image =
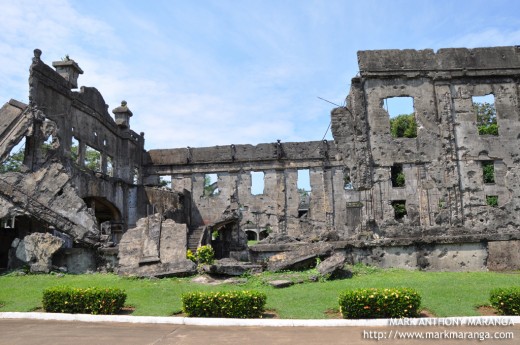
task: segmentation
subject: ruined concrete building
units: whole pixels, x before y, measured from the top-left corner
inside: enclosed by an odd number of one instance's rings
[[[5,162],[15,145],[26,140],[22,168],[0,174],[0,268],[28,264],[36,271],[47,270],[52,266],[65,267],[72,273],[111,267],[123,274],[166,276],[193,272],[195,266],[185,258],[186,250],[210,242],[218,257],[261,263],[276,255],[324,240],[334,251],[344,253],[351,263],[361,262],[383,266],[440,270],[520,269],[520,84],[520,47],[465,49],[359,51],[358,56],[360,73],[353,78],[346,106],[331,110],[333,141],[261,144],[151,150],[144,150],[144,134],[129,129],[132,114],[125,101],[110,114],[101,94],[93,87],[78,87],[77,79],[82,70],[74,60],[53,62],[53,69],[41,61],[41,51],[35,50],[30,70],[28,105],[11,99],[0,111],[0,159]],[[408,98],[416,131],[404,136],[391,132],[388,101]],[[495,118],[484,120],[494,125],[494,131],[481,130],[475,107],[484,96]],[[50,233],[63,244],[45,246],[41,235],[35,242],[34,233]],[[298,175],[309,174],[311,191],[298,189]],[[258,194],[251,191],[255,173],[263,183]],[[48,253],[38,260],[28,248]],[[172,179],[169,188],[162,186],[163,178]],[[248,247],[248,239],[261,241]],[[208,185],[211,176],[218,177]]]

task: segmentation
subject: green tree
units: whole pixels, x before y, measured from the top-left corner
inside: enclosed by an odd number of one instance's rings
[[[10,154],[6,160],[1,163],[0,168],[0,173],[13,172],[19,172],[23,163],[24,157],[25,148],[23,147],[18,150],[18,152]]]
[[[496,110],[494,104],[485,102],[481,103],[474,103],[473,106],[477,116],[477,126],[479,135],[491,135],[498,136],[498,127],[496,114]]]
[[[392,137],[397,138],[417,138],[417,125],[414,113],[410,114],[402,114],[394,117],[390,119],[390,129]]]
[[[204,196],[213,196],[218,194],[219,193],[218,189],[218,185],[217,182],[212,183],[210,175],[205,175],[204,180]]]
[[[98,171],[100,170],[101,162],[101,154],[99,151],[89,148],[87,148],[85,152],[85,167],[89,169],[94,171]]]

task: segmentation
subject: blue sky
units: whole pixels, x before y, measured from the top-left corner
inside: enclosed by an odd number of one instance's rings
[[[85,72],[79,79],[79,85],[98,87],[110,109],[116,108],[124,98],[134,114],[130,126],[137,132],[145,131],[146,149],[270,142],[320,140],[326,131],[333,106],[317,97],[342,105],[350,87],[350,80],[358,71],[356,51],[373,49],[413,49],[510,45],[520,44],[520,1],[433,1],[265,0],[261,1],[143,0],[18,0],[14,1],[0,0],[0,101],[5,102],[12,98],[27,102],[28,70],[35,47],[43,51],[42,59],[48,64],[67,55],[76,60]]]

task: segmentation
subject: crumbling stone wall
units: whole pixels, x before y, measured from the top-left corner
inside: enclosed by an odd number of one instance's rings
[[[42,51],[36,49],[30,66],[29,89],[29,105],[12,100],[0,109],[0,157],[2,162],[14,146],[25,138],[25,151],[23,165],[19,172],[3,174],[0,179],[0,228],[2,241],[11,241],[33,232],[57,232],[69,235],[75,245],[91,247],[88,260],[97,260],[92,246],[112,246],[118,242],[123,232],[129,227],[134,226],[138,218],[146,215],[148,200],[140,181],[142,158],[144,151],[144,133],[138,134],[131,130],[129,121],[132,114],[125,102],[113,110],[115,121],[108,113],[108,106],[97,89],[89,87],[78,88],[77,79],[83,72],[76,62],[67,58],[53,63],[54,70],[41,60]],[[0,267],[6,267],[6,257],[7,244],[2,244]],[[91,166],[87,166],[87,156],[93,152],[96,156]]]
[[[249,235],[256,239],[268,235],[268,241],[248,249],[253,259],[263,260],[279,252],[320,240],[332,242],[335,250],[344,252],[349,261],[422,269],[513,269],[520,266],[516,255],[508,255],[508,265],[502,265],[503,253],[517,247],[520,239],[519,198],[519,114],[520,48],[514,47],[466,49],[362,51],[358,53],[360,72],[352,81],[346,105],[331,111],[333,141],[220,146],[203,148],[181,148],[144,151],[144,133],[138,134],[129,129],[131,113],[125,101],[113,111],[115,119],[110,116],[102,96],[95,88],[82,87],[76,92],[78,75],[84,72],[69,58],[53,63],[54,70],[41,61],[41,51],[36,50],[30,69],[28,106],[12,100],[0,110],[0,158],[23,136],[27,137],[24,174],[35,173],[57,163],[67,176],[63,183],[72,186],[77,197],[85,202],[100,223],[108,219],[125,230],[142,219],[138,226],[123,239],[125,272],[177,274],[187,268],[182,248],[203,243],[215,229],[227,233],[218,240],[223,253],[242,258],[247,254],[246,241]],[[417,124],[417,137],[393,138],[390,131],[390,116],[383,104],[392,97],[413,97],[413,116]],[[479,135],[472,97],[492,94],[497,115],[498,135]],[[143,242],[151,229],[142,222],[157,211],[157,224],[167,224],[165,238],[168,242],[149,247],[165,253],[151,262],[132,256],[136,248],[149,248]],[[14,212],[40,214],[46,209],[29,210],[4,188],[0,194],[0,215],[6,219]],[[309,169],[311,189],[310,195],[303,197],[297,182],[299,169]],[[102,157],[99,169],[86,169],[84,161],[88,150],[97,150]],[[264,173],[264,191],[257,195],[252,193],[252,172]],[[206,174],[218,174],[218,194],[207,193],[205,183]],[[397,167],[402,170],[405,183],[399,187],[391,183]],[[171,190],[160,188],[160,176],[171,176]],[[492,166],[493,182],[484,181],[484,165]],[[43,198],[59,200],[63,192],[50,190]],[[406,214],[397,218],[395,203],[399,203]],[[495,198],[497,205],[489,203],[489,197]],[[176,235],[184,238],[173,244]]]
[[[470,265],[465,257],[457,266],[478,269],[493,261],[502,240],[518,239],[518,161],[519,105],[520,52],[518,46],[474,49],[406,50],[362,51],[358,53],[360,72],[352,81],[347,106],[334,109],[331,114],[334,142],[283,143],[161,150],[152,150],[144,172],[150,183],[160,175],[171,175],[173,190],[189,190],[193,196],[191,209],[198,210],[193,223],[204,224],[214,222],[232,201],[238,202],[242,212],[241,229],[246,230],[251,223],[272,230],[274,234],[288,235],[299,240],[312,241],[328,234],[353,260],[374,263],[393,262],[392,253],[411,253],[408,267],[450,267],[444,259],[447,251],[459,258],[465,249],[478,259]],[[384,100],[393,97],[412,97],[414,117],[417,123],[417,138],[393,138],[390,132],[390,116],[384,106]],[[494,95],[499,131],[499,136],[479,135],[472,96]],[[299,218],[296,173],[299,168],[310,168],[312,190],[307,218]],[[204,174],[219,173],[219,194],[212,197],[203,196]],[[251,195],[251,171],[264,171],[265,187],[263,195]],[[483,183],[482,163],[490,161],[493,165],[495,183]],[[392,183],[392,166],[401,166],[406,184],[397,188]],[[407,214],[400,220],[396,217],[393,202],[402,202]],[[256,256],[265,257],[267,252],[275,253],[277,249],[255,247]],[[498,196],[498,208],[487,204],[487,196]],[[374,258],[389,255],[389,261]],[[347,185],[345,176],[349,177],[351,184]]]
[[[517,206],[518,146],[513,144],[519,134],[518,80],[520,69],[520,50],[516,47],[473,49],[442,49],[435,53],[431,50],[413,50],[363,51],[358,53],[361,76],[354,78],[348,100],[348,107],[333,110],[333,133],[340,152],[346,159],[353,158],[364,171],[371,171],[370,179],[355,173],[352,177],[358,190],[353,192],[365,211],[363,226],[375,235],[386,237],[452,236],[456,242],[455,236],[464,235],[476,241],[480,239],[501,239],[511,236],[518,237],[518,219],[514,210]],[[413,96],[414,112],[418,127],[416,138],[392,138],[390,132],[389,115],[383,106],[383,99],[397,96]],[[489,94],[494,95],[499,131],[499,136],[478,135],[472,96],[482,96]],[[391,183],[391,166],[401,163],[407,184],[403,187],[393,187]],[[481,161],[493,161],[495,173],[495,184],[484,184]],[[407,218],[402,222],[395,221],[392,200],[406,200]],[[365,132],[353,139],[353,130],[346,122],[356,113]],[[486,195],[498,195],[498,208],[486,205]]]
[[[345,198],[343,168],[336,158],[337,153],[333,142],[318,142],[260,144],[255,146],[249,145],[236,145],[212,147],[163,150],[150,150],[147,165],[144,170],[146,178],[145,183],[158,183],[158,176],[171,175],[172,189],[177,192],[190,191],[192,206],[192,228],[217,222],[230,204],[234,202],[238,203],[241,214],[240,229],[246,231],[259,229],[275,235],[286,235],[299,238],[318,239],[321,234],[338,229],[346,233],[344,223]],[[309,169],[311,188],[308,208],[305,215],[301,214],[300,203],[301,197],[297,187],[298,169]],[[218,175],[217,187],[220,193],[209,196],[204,193],[204,176],[213,173]],[[264,189],[262,194],[252,195],[251,172],[264,172]],[[336,229],[336,223],[341,224]]]

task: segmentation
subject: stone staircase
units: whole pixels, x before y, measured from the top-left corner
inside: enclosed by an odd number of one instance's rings
[[[203,235],[205,230],[205,229],[206,228],[203,226],[193,229],[191,229],[188,235],[187,247],[194,253],[195,253],[200,244]]]

